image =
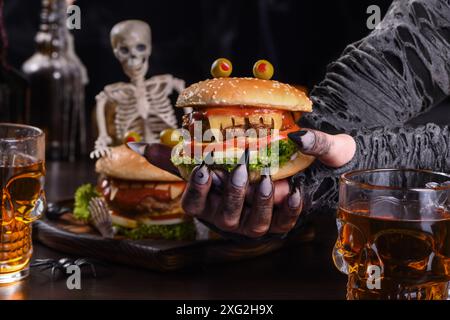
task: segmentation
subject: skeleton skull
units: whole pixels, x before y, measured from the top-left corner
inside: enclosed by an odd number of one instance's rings
[[[116,57],[120,62],[125,73],[131,78],[140,77],[144,77],[148,69],[148,60],[151,53],[151,31],[149,25],[143,21],[135,20],[127,20],[119,23],[114,26],[110,33],[111,43]]]

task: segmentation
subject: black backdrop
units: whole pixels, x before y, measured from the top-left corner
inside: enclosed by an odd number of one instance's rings
[[[264,58],[273,62],[276,71],[275,78],[279,80],[311,87],[323,78],[327,64],[339,56],[346,45],[363,37],[369,32],[366,26],[367,15],[366,10],[369,5],[379,4],[383,15],[387,10],[390,0],[243,0],[120,0],[79,0],[74,3],[81,7],[81,30],[74,30],[76,51],[88,69],[90,81],[87,91],[87,107],[93,108],[95,95],[107,84],[126,79],[113,55],[109,41],[109,31],[116,22],[128,19],[141,19],[151,24],[153,36],[153,52],[151,57],[149,74],[171,73],[186,80],[188,84],[208,77],[210,65],[215,58],[223,56],[228,58],[234,63],[234,75],[251,75],[252,64],[258,59]],[[5,20],[10,43],[8,60],[18,68],[34,51],[33,39],[38,27],[40,0],[5,0]]]

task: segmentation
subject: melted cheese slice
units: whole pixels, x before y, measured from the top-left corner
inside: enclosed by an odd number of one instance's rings
[[[212,115],[208,117],[211,130],[212,128],[212,133],[216,141],[223,141],[223,137],[221,135],[221,130],[238,126],[244,126],[246,122],[246,117],[223,115]],[[282,114],[277,113],[267,114],[249,115],[248,122],[253,125],[263,124],[269,126],[273,129],[280,130],[282,126],[283,121]]]

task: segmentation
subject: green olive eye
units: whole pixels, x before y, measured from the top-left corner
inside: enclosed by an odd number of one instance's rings
[[[181,134],[180,130],[169,128],[164,130],[160,133],[160,137],[161,143],[170,147],[174,147],[180,142]]]
[[[265,60],[259,60],[254,64],[253,69],[253,73],[255,77],[260,79],[269,80],[271,79],[274,73],[274,69],[272,64],[269,61]]]
[[[222,58],[218,58],[220,59],[215,60],[211,67],[211,75],[215,78],[225,77],[229,77],[231,75],[232,71],[232,64],[228,59]]]
[[[142,138],[140,134],[136,132],[132,131],[128,131],[125,135],[124,139],[123,140],[124,143],[133,142],[138,142],[142,141]]]

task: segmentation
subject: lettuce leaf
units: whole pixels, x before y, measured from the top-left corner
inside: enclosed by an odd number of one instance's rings
[[[196,235],[196,231],[194,223],[190,221],[172,225],[152,225],[138,224],[137,228],[129,229],[115,225],[117,229],[118,234],[134,240],[139,240],[149,238],[160,238],[168,240],[194,240]]]
[[[90,200],[95,197],[99,197],[101,195],[97,191],[94,185],[90,184],[81,185],[76,191],[75,194],[74,209],[73,214],[76,219],[81,220],[87,222],[90,218],[90,213],[88,207]]]
[[[298,152],[297,145],[289,139],[279,141],[278,146],[278,164],[280,167],[287,163],[296,152]],[[189,173],[198,165],[202,162],[202,159],[190,158],[177,155],[173,155],[171,161],[177,166],[182,166],[186,168]],[[257,160],[249,164],[249,169],[255,171],[260,170],[271,165],[271,154],[272,148],[267,148],[267,154],[262,157],[258,156]],[[238,160],[237,158],[222,159],[224,163],[217,163],[217,165],[226,170],[230,172],[236,167]]]

